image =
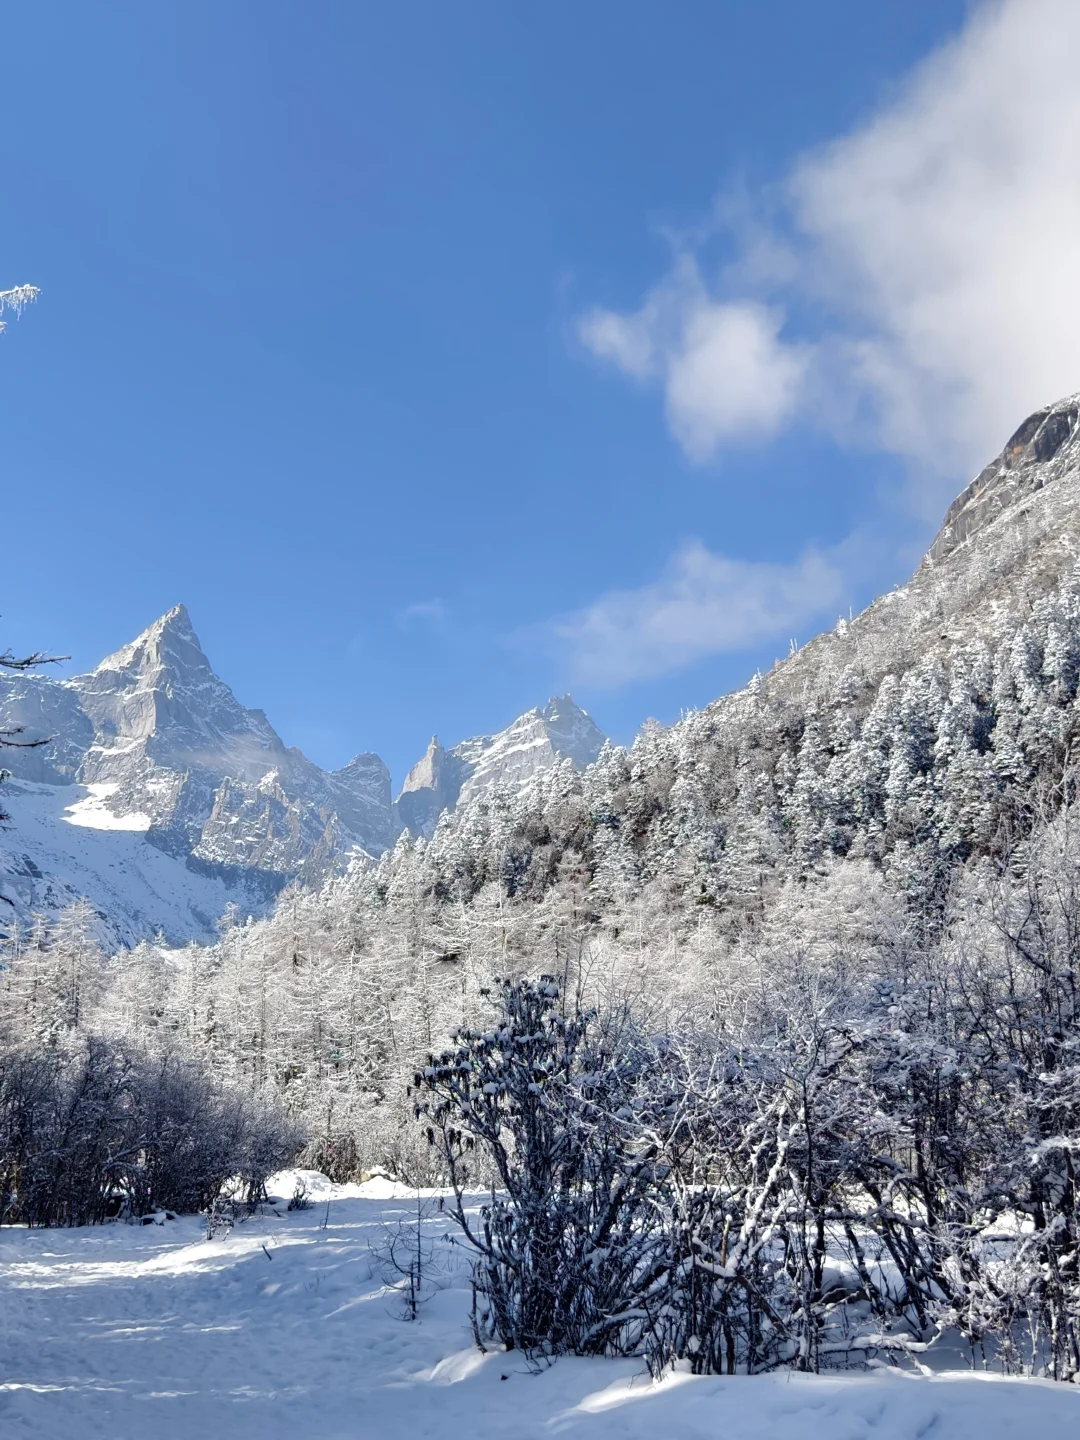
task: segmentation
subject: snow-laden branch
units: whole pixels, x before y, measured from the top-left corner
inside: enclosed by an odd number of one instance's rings
[[[40,292],[38,287],[31,285],[21,285],[0,292],[0,315],[6,310],[12,312],[17,318],[24,308],[36,300]],[[5,328],[5,322],[0,319],[0,330]]]

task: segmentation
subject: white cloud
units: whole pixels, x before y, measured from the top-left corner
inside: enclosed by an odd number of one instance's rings
[[[610,361],[625,373],[637,379],[644,379],[655,373],[656,353],[649,316],[652,307],[648,301],[641,312],[629,317],[596,308],[582,317],[579,323],[579,335],[585,345],[598,357]]]
[[[766,436],[775,432],[790,418],[800,398],[808,354],[804,348],[783,344],[778,337],[782,319],[778,313],[756,303],[718,304],[704,301],[687,314],[679,353],[671,359],[667,378],[666,399],[670,427],[689,455],[705,459],[721,442],[747,435]]]
[[[852,384],[864,390],[876,404],[881,444],[950,473],[984,462],[1029,411],[1080,386],[1080,94],[1075,57],[1080,53],[1080,7],[1072,0],[1010,0],[979,9],[960,37],[919,68],[898,100],[859,131],[799,165],[791,182],[798,226],[810,244],[810,281],[839,301],[850,325]]]
[[[798,418],[819,425],[846,443],[877,446],[912,462],[908,501],[915,515],[937,519],[946,502],[1031,411],[1080,387],[1080,92],[1075,58],[1080,52],[1080,4],[1075,0],[1000,0],[978,6],[959,35],[917,67],[881,109],[853,132],[796,161],[779,191],[755,208],[752,196],[720,199],[715,227],[734,239],[735,253],[721,270],[707,268],[710,237],[688,243],[634,312],[595,309],[579,320],[579,338],[592,353],[641,383],[661,387],[670,432],[691,458],[700,462],[730,442],[767,439]],[[825,557],[812,549],[793,565],[751,563],[717,556],[695,543],[678,552],[664,577],[637,590],[614,591],[551,626],[581,679],[614,685],[667,672],[700,658],[790,634],[835,606],[865,538],[855,536]]]
[[[692,458],[702,459],[733,439],[768,437],[802,411],[851,439],[850,416],[862,416],[859,438],[917,462],[925,478],[917,500],[932,510],[1036,407],[1080,387],[1080,88],[1080,4],[1075,0],[1007,0],[978,7],[959,36],[915,69],[891,101],[861,127],[794,165],[785,187],[786,212],[782,222],[744,239],[742,254],[710,288],[701,281],[697,256],[684,255],[634,314],[593,311],[579,325],[584,345],[629,374],[662,384],[671,432]],[[819,318],[809,339],[796,346],[783,336],[783,318],[801,306]]]
[[[592,352],[638,380],[659,377],[664,385],[668,423],[685,451],[695,459],[705,459],[723,441],[768,437],[789,420],[797,407],[809,356],[806,347],[786,344],[780,338],[783,312],[752,299],[720,303],[709,296],[693,257],[682,255],[672,275],[653,290],[636,313],[626,316],[598,308],[581,317],[578,335]]]
[[[844,586],[838,568],[820,553],[810,550],[792,564],[740,561],[716,555],[696,541],[685,545],[673,558],[663,578],[642,588],[607,592],[582,611],[552,621],[551,633],[568,658],[576,678],[593,685],[612,686],[665,674],[712,654],[741,651],[769,637],[790,635],[793,628],[830,613],[840,601]]]

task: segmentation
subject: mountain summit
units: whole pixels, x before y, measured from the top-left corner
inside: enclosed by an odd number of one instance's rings
[[[257,782],[270,770],[278,768],[285,748],[261,711],[244,709],[211,667],[192,628],[184,605],[168,611],[128,644],[101,661],[91,673],[66,682],[79,695],[80,705],[95,727],[95,742],[84,759],[81,778],[86,782],[122,782],[132,778],[136,756],[149,765],[159,765],[171,771],[206,770],[219,776]]]
[[[434,736],[423,757],[411,768],[394,806],[400,827],[416,834],[430,834],[442,812],[501,786],[516,787],[565,758],[581,770],[596,759],[606,740],[589,715],[567,695],[550,699],[547,704],[524,713],[498,734],[471,738],[446,751]]]
[[[938,563],[1009,509],[1017,506],[1076,466],[1080,456],[1080,394],[1074,394],[1029,416],[1012,436],[999,456],[982,470],[950,506],[942,526],[928,553],[928,562]]]

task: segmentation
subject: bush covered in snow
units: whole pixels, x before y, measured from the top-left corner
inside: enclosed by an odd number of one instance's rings
[[[445,1162],[456,1194],[455,1218],[474,1254],[475,1334],[533,1354],[646,1354],[655,1372],[681,1360],[697,1372],[757,1373],[785,1364],[804,1371],[878,1357],[919,1356],[951,1329],[1010,1370],[1041,1370],[1063,1380],[1080,1374],[1080,1281],[1077,1252],[1080,1037],[1070,923],[1080,912],[1056,890],[986,948],[939,953],[932,972],[898,955],[902,973],[847,975],[798,957],[772,972],[752,1011],[740,1004],[718,1023],[689,1016],[677,1033],[651,1037],[627,1016],[605,1020],[562,1002],[554,981],[504,983],[490,1025],[464,1031],[415,1075],[417,1117]],[[480,1154],[498,1177],[477,1222],[467,1201]]]
[[[118,1213],[136,1217],[165,1209],[189,1213],[210,1207],[226,1186],[237,1182],[249,1201],[260,1195],[265,1179],[294,1154],[304,1137],[277,1112],[211,1080],[191,1062],[172,1057],[152,1058],[91,1036],[66,1048],[32,1049],[24,1047],[0,1051],[0,1221],[40,1226],[93,1224]]]

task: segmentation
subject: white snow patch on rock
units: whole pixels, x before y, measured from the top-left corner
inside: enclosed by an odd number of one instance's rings
[[[120,788],[117,782],[100,782],[75,787],[83,796],[66,807],[63,817],[67,823],[92,829],[133,831],[143,833],[149,829],[152,822],[151,816],[140,812],[118,815],[108,808],[106,800]]]

